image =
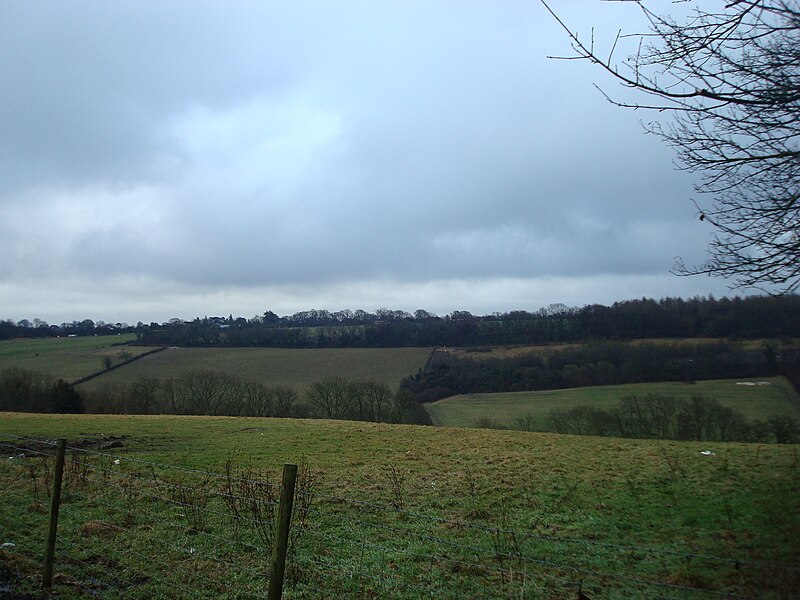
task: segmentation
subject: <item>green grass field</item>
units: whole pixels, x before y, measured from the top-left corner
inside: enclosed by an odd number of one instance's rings
[[[213,490],[218,480],[186,469],[220,472],[226,459],[268,471],[275,482],[281,463],[306,461],[316,477],[316,501],[294,555],[287,598],[576,598],[579,582],[591,598],[717,598],[735,594],[755,598],[792,598],[797,589],[800,554],[800,476],[797,447],[786,446],[609,439],[518,432],[344,422],[233,418],[0,414],[0,441],[11,456],[16,435],[46,438],[67,437],[70,444],[122,435],[111,456],[75,453],[68,465],[68,486],[59,524],[56,597],[131,597],[254,598],[264,595],[265,550],[242,521],[232,521],[220,497],[202,500],[196,489]],[[0,463],[0,517],[3,539],[17,545],[0,551],[0,568],[18,574],[17,587],[36,587],[46,524],[44,479],[37,479],[35,459],[5,458]],[[163,477],[178,483],[150,484]]]
[[[368,379],[386,383],[395,390],[401,379],[417,372],[425,363],[430,353],[430,348],[323,349],[233,348],[229,349],[175,348],[153,354],[82,384],[78,389],[96,389],[107,384],[126,384],[142,378],[176,378],[189,371],[207,369],[224,372],[241,379],[260,381],[270,385],[289,385],[301,393],[311,384],[327,376],[340,376],[347,379]]]
[[[121,348],[114,345],[132,341],[135,337],[132,333],[123,335],[22,339],[6,340],[0,341],[0,371],[7,368],[16,367],[33,371],[52,378],[71,381],[103,369],[103,359],[110,356],[115,363],[119,362],[119,351],[124,350],[133,355],[137,355],[152,349],[147,347],[127,346]]]
[[[767,385],[739,385],[740,380],[724,380],[702,381],[690,385],[676,382],[667,382],[589,387],[545,391],[474,394],[455,396],[424,405],[435,425],[454,427],[473,427],[477,419],[488,418],[499,424],[514,427],[517,418],[530,414],[539,427],[545,422],[549,413],[555,409],[567,410],[579,405],[589,405],[610,410],[622,397],[652,393],[673,396],[677,398],[699,394],[719,400],[723,404],[742,412],[749,419],[764,419],[777,414],[785,414],[800,418],[800,399],[791,384],[783,377],[743,380],[755,383],[767,381]]]

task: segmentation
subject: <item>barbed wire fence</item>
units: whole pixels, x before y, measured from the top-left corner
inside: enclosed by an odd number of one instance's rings
[[[743,557],[703,554],[676,547],[621,544],[541,533],[537,528],[514,527],[504,505],[494,506],[490,525],[479,511],[470,519],[452,520],[433,513],[412,510],[406,505],[403,472],[393,468],[389,474],[392,501],[382,503],[319,491],[314,472],[302,463],[298,470],[286,550],[284,598],[666,598],[798,598],[800,566]],[[54,584],[81,594],[115,598],[253,598],[266,596],[274,570],[272,559],[283,486],[266,470],[228,458],[219,473],[149,461],[79,441],[67,444],[55,561]],[[47,535],[57,442],[0,433],[0,510],[5,558],[32,572],[39,570]]]

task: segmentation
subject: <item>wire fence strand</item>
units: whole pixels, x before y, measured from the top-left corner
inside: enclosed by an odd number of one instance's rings
[[[467,583],[486,597],[519,597],[547,580],[564,589],[614,590],[656,597],[700,597],[751,600],[758,597],[739,587],[748,577],[758,586],[761,569],[780,575],[769,586],[770,593],[794,593],[800,566],[739,557],[542,534],[534,530],[469,522],[382,503],[298,488],[295,499],[308,505],[297,517],[317,516],[311,526],[303,522],[294,533],[307,550],[294,550],[294,567],[298,573],[317,573],[316,579],[296,578],[297,594],[381,590],[390,596],[457,597],[456,589]],[[229,470],[223,473],[172,465],[71,444],[65,472],[65,487],[71,495],[59,545],[76,561],[93,549],[77,542],[92,522],[99,532],[110,531],[112,554],[130,557],[122,568],[138,572],[156,553],[175,559],[164,561],[181,569],[181,579],[191,583],[207,577],[213,591],[226,588],[215,579],[216,568],[232,574],[244,586],[261,585],[266,578],[270,540],[258,537],[274,527],[275,496],[281,485],[240,476]],[[0,497],[13,506],[48,496],[54,441],[0,433],[0,452],[12,454],[0,464]],[[721,589],[673,580],[673,571],[694,566],[721,569],[721,581],[732,582]],[[186,590],[160,569],[146,569],[138,575],[149,583],[156,576],[165,587]],[[98,519],[99,514],[115,515],[134,514],[135,525],[123,529]],[[43,522],[45,516],[34,511],[23,518],[27,522]],[[237,486],[253,486],[250,494],[237,492]],[[249,514],[247,504],[258,503]]]

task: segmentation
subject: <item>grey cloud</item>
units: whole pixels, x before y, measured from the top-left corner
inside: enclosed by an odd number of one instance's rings
[[[12,284],[30,274],[108,281],[131,277],[158,283],[166,297],[171,286],[199,297],[207,290],[319,285],[329,290],[357,281],[365,295],[370,282],[393,281],[422,290],[448,280],[503,281],[511,279],[663,276],[677,253],[700,258],[707,231],[692,221],[691,178],[672,170],[670,151],[642,133],[633,115],[610,106],[589,85],[596,73],[581,65],[546,60],[545,55],[566,51],[563,37],[534,2],[294,3],[8,2],[0,9],[0,81],[0,229],[6,258],[0,272]],[[587,0],[574,15],[577,25],[601,24],[607,9]],[[7,306],[0,291],[0,318]]]
[[[43,178],[79,184],[85,178],[117,181],[148,177],[153,154],[164,149],[156,131],[161,121],[193,102],[221,108],[255,91],[285,89],[293,77],[291,53],[274,51],[289,41],[285,35],[276,35],[268,9],[249,8],[257,14],[251,20],[226,6],[194,3],[143,4],[138,2],[92,3],[70,2],[40,3],[4,2],[0,24],[0,79],[0,103],[5,108],[0,114],[0,151],[4,159],[6,182],[21,178],[23,185]],[[257,60],[260,52],[272,60]]]

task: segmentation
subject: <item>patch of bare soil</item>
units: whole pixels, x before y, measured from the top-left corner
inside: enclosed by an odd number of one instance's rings
[[[123,447],[127,436],[108,436],[103,435],[93,438],[83,438],[76,440],[67,440],[68,447],[86,450],[105,451],[117,448]],[[54,454],[55,448],[52,442],[42,442],[34,440],[25,440],[26,449],[18,452],[17,456],[22,457],[40,456],[43,454]]]
[[[0,552],[0,600],[44,600],[49,597],[42,593],[29,593],[17,591],[20,586],[10,564],[9,556]]]

